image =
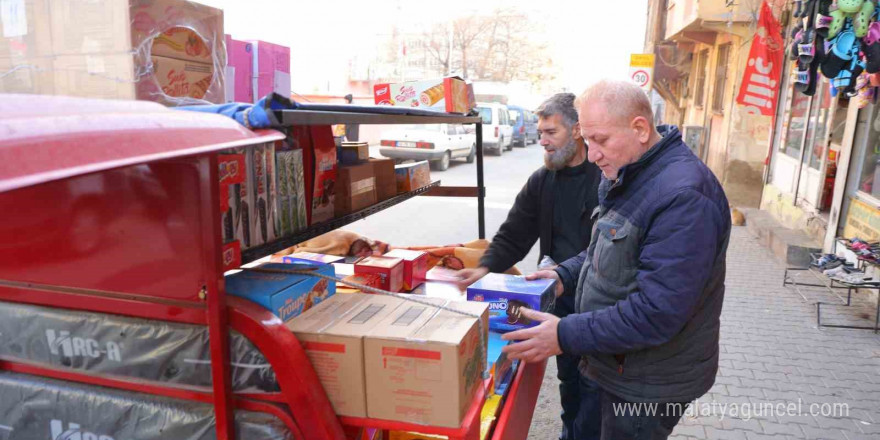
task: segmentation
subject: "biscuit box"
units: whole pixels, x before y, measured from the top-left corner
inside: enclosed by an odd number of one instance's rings
[[[285,263],[297,263],[320,264],[330,264],[344,261],[344,257],[308,252],[296,252],[286,256],[284,256],[282,261]]]
[[[543,279],[528,281],[524,277],[504,274],[490,273],[467,288],[467,300],[472,301],[485,302],[489,303],[489,330],[505,332],[534,326],[538,324],[521,315],[520,308],[526,308],[542,311],[547,311],[555,299],[555,280]]]
[[[315,305],[335,294],[336,290],[336,284],[325,279],[305,275],[280,273],[268,273],[248,271],[242,271],[225,277],[226,290],[229,294],[247,299],[258,304],[271,311],[283,321],[287,321],[301,314]],[[284,270],[314,268],[314,272],[330,276],[335,276],[335,270],[333,265],[270,263],[257,266],[262,269]]]
[[[404,263],[403,282],[403,289],[406,291],[411,291],[423,283],[426,278],[428,254],[426,252],[401,249],[394,249],[384,254],[385,257],[398,258],[402,259]]]
[[[397,187],[398,193],[410,192],[428,185],[431,183],[430,174],[430,167],[428,161],[421,161],[419,162],[396,165],[395,170],[397,182]]]
[[[462,79],[458,77],[447,77],[421,81],[412,81],[396,83],[384,83],[374,85],[374,104],[379,105],[385,105],[410,108],[440,112],[466,114],[476,106],[469,85]]]
[[[296,335],[311,363],[336,413],[343,416],[367,417],[367,409],[363,346],[365,337],[375,326],[404,303],[401,299],[384,295],[368,295],[353,293],[341,293],[325,301],[298,317],[285,324]]]
[[[377,274],[382,278],[381,289],[392,292],[399,292],[403,286],[403,274],[404,268],[403,261],[398,258],[392,258],[380,256],[370,256],[356,263],[354,268],[355,274]]]

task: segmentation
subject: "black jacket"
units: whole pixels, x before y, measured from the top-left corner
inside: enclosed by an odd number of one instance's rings
[[[536,241],[540,238],[540,248],[539,263],[541,257],[549,254],[552,248],[554,196],[556,173],[542,166],[532,174],[517,196],[505,222],[501,225],[490,246],[480,261],[481,265],[487,267],[490,272],[503,272],[522,260],[528,253]],[[582,227],[587,231],[592,230],[591,214],[598,202],[597,191],[586,191],[583,200],[571,201],[583,206],[580,219]],[[592,185],[597,188],[601,174],[598,168],[591,164],[588,168],[592,174]],[[567,289],[564,295],[574,299],[574,289]],[[585,250],[589,244],[590,235],[588,233],[582,247]]]

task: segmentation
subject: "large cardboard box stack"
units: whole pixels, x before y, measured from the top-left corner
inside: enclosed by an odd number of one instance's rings
[[[358,294],[339,294],[325,301],[307,313],[286,324],[297,336],[312,364],[336,413],[343,416],[367,417],[365,375],[363,359],[363,343],[365,335],[381,320],[399,306],[399,300],[390,296]]]
[[[181,0],[101,0],[79,1],[53,0],[20,0],[16,2],[4,2],[0,50],[0,93],[37,93],[102,98],[153,100],[168,105],[224,102],[224,70],[226,63],[223,36],[223,10]]]
[[[481,383],[481,373],[485,367],[486,355],[481,345],[480,328],[476,318],[415,303],[406,302],[377,324],[366,337],[364,348],[364,360],[366,376],[368,416],[373,418],[447,427],[456,427],[460,425],[474,395]],[[487,304],[468,302],[451,302],[446,306],[482,317],[484,332],[488,326]]]
[[[302,343],[337,413],[343,415],[377,418],[448,427],[459,427],[481,381],[481,372],[485,369],[486,355],[482,348],[478,319],[483,321],[483,331],[487,328],[487,304],[443,301],[434,299],[422,299],[462,311],[472,316],[456,313],[390,296],[340,293],[286,324]]]
[[[290,49],[287,47],[263,41],[251,41],[252,48],[253,80],[253,91],[254,99],[259,100],[273,91],[285,97],[290,97],[291,91],[290,66]]]

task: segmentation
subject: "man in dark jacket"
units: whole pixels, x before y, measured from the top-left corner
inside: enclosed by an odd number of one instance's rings
[[[589,215],[597,205],[597,190],[600,177],[600,170],[586,159],[586,146],[577,128],[577,113],[574,107],[575,94],[561,93],[551,97],[537,109],[539,138],[545,150],[544,166],[534,172],[518,195],[512,208],[481,261],[481,268],[461,271],[463,278],[459,285],[463,289],[489,272],[504,272],[525,257],[536,241],[540,238],[540,259],[549,258],[552,265],[575,256],[589,244],[592,225]],[[600,420],[598,387],[594,382],[581,375],[578,369],[579,355],[562,354],[556,357],[561,401],[563,429],[559,439],[599,439]],[[557,301],[554,310],[556,316],[563,317],[575,311],[573,284]]]
[[[720,316],[724,292],[726,253],[731,226],[727,198],[713,173],[686,147],[677,128],[662,126],[655,130],[651,107],[646,95],[633,83],[605,81],[590,87],[578,100],[580,131],[590,145],[588,159],[599,166],[603,173],[593,234],[589,247],[574,258],[561,263],[554,271],[541,271],[532,276],[558,279],[565,288],[577,287],[577,313],[561,319],[541,312],[524,311],[525,316],[542,322],[538,326],[505,335],[505,339],[521,341],[504,348],[512,358],[535,362],[561,352],[583,356],[582,371],[602,387],[602,439],[666,439],[678,422],[687,403],[705,394],[713,385],[718,365]],[[659,404],[652,414],[650,404]]]

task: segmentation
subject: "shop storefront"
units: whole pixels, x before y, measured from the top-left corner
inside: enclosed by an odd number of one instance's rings
[[[820,76],[816,92],[812,97],[801,93],[790,83],[784,85],[783,104],[780,108],[768,183],[765,187],[762,202],[762,209],[769,211],[784,225],[790,228],[805,230],[818,241],[822,242],[832,211],[833,193],[846,125],[846,118],[849,101],[832,95],[829,81]]]
[[[880,104],[874,103],[859,110],[853,119],[854,131],[852,150],[845,190],[841,202],[841,220],[838,235],[846,237],[857,237],[869,240],[880,240],[880,165],[880,118]]]

